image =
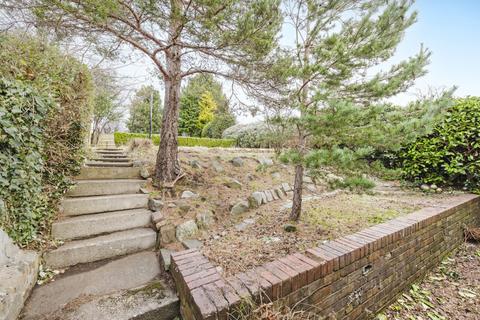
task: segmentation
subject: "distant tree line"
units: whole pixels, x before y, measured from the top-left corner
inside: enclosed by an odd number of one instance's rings
[[[214,79],[213,75],[204,75],[200,74],[191,78],[181,92],[180,101],[180,109],[178,131],[179,135],[185,136],[198,137],[221,138],[222,132],[227,128],[235,124],[235,118],[231,111],[226,97],[222,89],[221,83]],[[161,125],[163,108],[159,92],[151,86],[143,86],[136,93],[129,106],[130,115],[127,123],[127,127],[130,132],[137,133],[149,133],[150,109],[150,101],[152,95],[153,97],[153,107],[152,111],[153,133],[159,133]]]

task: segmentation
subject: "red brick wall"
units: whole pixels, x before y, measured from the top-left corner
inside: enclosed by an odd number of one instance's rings
[[[224,279],[212,264],[197,250],[188,250],[173,254],[171,271],[175,280],[182,305],[182,315],[185,320],[229,319],[242,304],[242,299],[253,299],[257,301],[272,301],[276,303],[311,310],[323,316],[329,316],[333,319],[366,319],[394,301],[396,296],[440,262],[443,257],[452,251],[464,241],[464,226],[480,226],[480,198],[473,195],[461,195],[448,206],[430,207],[330,242],[302,253],[298,253],[283,257],[259,267]]]

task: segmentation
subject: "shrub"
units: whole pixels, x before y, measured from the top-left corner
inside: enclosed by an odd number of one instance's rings
[[[40,151],[42,160],[36,164],[41,166],[42,178],[38,181],[44,194],[49,200],[45,212],[54,210],[57,201],[65,192],[71,184],[69,177],[78,173],[84,157],[84,147],[88,137],[91,113],[92,89],[90,74],[87,67],[73,58],[63,54],[56,48],[39,39],[22,36],[0,36],[0,72],[7,80],[32,88],[33,92],[40,92],[52,101],[51,107],[46,110],[38,127],[29,128],[38,134],[36,143],[43,146]],[[45,213],[41,218],[37,217],[31,221],[31,228],[15,229],[20,233],[12,234],[14,226],[10,225],[6,222],[5,228],[11,230],[10,234],[19,244],[24,245],[36,238],[40,233],[46,235],[49,228],[49,214]],[[22,122],[1,125],[3,130],[21,130]],[[35,213],[24,211],[24,215],[35,215]],[[22,91],[17,91],[18,98],[22,98]],[[25,189],[34,188],[30,185],[24,185]],[[17,179],[16,175],[11,175],[10,179]],[[15,204],[21,209],[22,203]],[[21,139],[16,143],[22,143]],[[23,113],[20,119],[24,118]],[[31,201],[36,201],[33,197]]]
[[[368,179],[360,176],[354,176],[350,177],[346,177],[345,179],[341,180],[336,180],[332,183],[332,187],[336,188],[347,189],[357,192],[363,192],[374,188],[375,187],[375,183]]]
[[[18,243],[24,245],[35,238],[45,220],[51,215],[52,211],[47,209],[46,197],[42,192],[42,179],[44,163],[43,155],[44,149],[42,124],[53,104],[42,96],[30,86],[23,84],[19,81],[10,81],[0,78],[0,168],[0,198],[2,210],[0,217],[0,224],[11,237]]]
[[[235,124],[235,117],[228,113],[223,114],[217,114],[212,121],[206,124],[202,131],[202,137],[216,138],[217,139],[222,138],[222,133],[228,128]]]
[[[443,120],[435,126],[432,133],[417,139],[414,143],[404,149],[401,155],[404,175],[406,179],[419,183],[434,183],[440,185],[465,188],[478,192],[480,188],[480,97],[470,97],[465,99],[459,99],[452,107],[448,109]]]
[[[264,122],[257,122],[259,123],[243,124],[238,124],[226,129],[221,136],[224,138],[235,139],[238,147],[247,148],[279,148],[286,145],[292,136],[291,130],[286,129],[278,125],[268,124]]]
[[[235,146],[235,140],[231,139],[215,139],[207,138],[185,137],[178,137],[179,146],[187,146],[194,147],[192,146],[215,147],[222,147],[226,148]],[[115,132],[114,135],[115,144],[120,145],[125,145],[131,140],[135,138],[148,138],[148,134],[136,133],[127,133]],[[157,134],[153,135],[151,140],[154,145],[159,145],[160,141],[160,136]]]

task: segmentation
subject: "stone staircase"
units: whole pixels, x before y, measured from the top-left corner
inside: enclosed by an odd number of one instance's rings
[[[54,238],[67,241],[55,250],[50,251],[44,256],[47,266],[57,269],[79,264],[97,261],[153,248],[156,242],[156,232],[150,227],[151,213],[148,209],[148,195],[139,192],[145,181],[140,178],[139,168],[132,167],[132,163],[123,149],[112,146],[114,142],[102,141],[103,145],[93,149],[95,161],[88,161],[77,178],[76,185],[68,192],[67,197],[61,202],[61,216],[52,226],[52,234]]]
[[[104,139],[93,150],[93,156],[82,169],[80,175],[76,177],[76,184],[67,194],[61,203],[60,216],[52,225],[52,237],[64,242],[56,248],[45,253],[43,257],[46,266],[52,270],[70,268],[56,281],[35,288],[23,311],[23,319],[77,319],[64,314],[61,310],[86,294],[102,295],[113,294],[119,295],[118,291],[145,286],[154,281],[158,281],[161,269],[157,255],[154,251],[157,235],[151,224],[151,212],[148,208],[148,194],[141,193],[141,189],[145,182],[140,175],[140,168],[134,166],[123,149],[115,147],[113,141]],[[108,312],[94,309],[91,316],[77,316],[82,319],[109,319]],[[173,293],[162,284],[162,295],[170,298],[169,308],[173,306],[172,313],[178,301]],[[161,298],[155,303],[148,302],[154,308],[160,308],[160,302],[165,303]],[[131,319],[116,314],[115,319]],[[157,319],[172,319],[168,316]],[[135,260],[140,265],[136,267]]]

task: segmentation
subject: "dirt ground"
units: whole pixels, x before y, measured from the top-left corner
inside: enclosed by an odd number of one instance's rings
[[[409,189],[403,189],[398,183],[386,182],[370,177],[376,184],[374,189],[364,194],[358,194],[343,190],[331,190],[328,184],[321,180],[314,186],[304,190],[304,202],[302,215],[295,232],[285,232],[284,227],[288,222],[290,199],[276,200],[239,215],[230,215],[230,209],[237,201],[246,199],[252,192],[272,189],[284,182],[293,185],[294,167],[276,162],[274,153],[232,149],[180,148],[179,160],[186,175],[175,185],[177,194],[172,197],[156,194],[168,204],[162,210],[170,223],[177,225],[187,220],[194,219],[197,213],[209,210],[214,213],[215,223],[207,229],[201,229],[196,238],[203,242],[203,253],[221,268],[226,275],[234,274],[265,263],[283,255],[318,245],[323,241],[332,239],[358,231],[364,228],[414,211],[424,207],[437,205],[447,201],[453,195],[446,192],[439,194],[425,193]],[[143,150],[139,149],[134,152],[134,157],[148,162],[152,173],[157,147],[151,147]],[[198,194],[198,198],[180,199],[180,195],[185,189]],[[231,160],[236,157],[242,157],[243,165],[239,167],[232,165]],[[272,165],[265,166],[259,162],[264,158],[275,160]],[[239,182],[235,188],[228,184],[232,180]],[[179,248],[179,244],[168,245],[172,249]],[[219,166],[224,170],[217,170]]]
[[[480,319],[480,243],[465,243],[457,252],[444,260],[438,267],[428,274],[422,282],[414,285],[398,299],[396,303],[387,308],[387,310],[377,316],[378,320],[388,319],[409,320],[413,319],[418,320],[476,320]]]

